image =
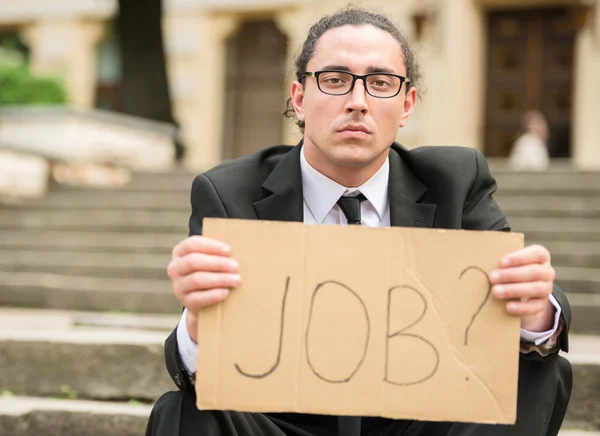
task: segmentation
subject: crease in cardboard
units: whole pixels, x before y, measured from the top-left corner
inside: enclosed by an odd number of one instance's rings
[[[219,362],[223,361],[222,354],[224,349],[221,345],[223,334],[224,327],[223,316],[224,306],[223,302],[220,302],[218,310],[218,317],[219,333],[217,343],[218,344]],[[219,393],[220,391],[219,386],[221,383],[221,365],[217,365],[216,390],[216,404],[219,404],[221,399]],[[222,227],[225,227],[223,233],[227,242],[231,239],[229,237],[230,235],[228,226],[224,226],[224,222],[222,222]]]
[[[386,237],[387,243],[387,250],[388,280],[387,284],[386,289],[390,290],[392,286],[393,266],[393,262],[392,258],[393,252],[393,245],[394,239],[391,234]],[[384,383],[381,383],[381,398],[380,403],[382,406],[382,410],[384,410],[386,414],[389,414],[389,406],[387,402],[385,393],[386,387]],[[386,321],[386,334],[389,334],[389,317]],[[386,233],[391,233],[389,227],[385,229]],[[387,368],[384,366],[383,370],[387,372]],[[387,340],[390,339],[386,337],[386,348],[387,346]],[[385,296],[389,299],[389,294]],[[384,360],[384,365],[387,363]]]
[[[448,322],[439,309],[439,305],[440,299],[435,292],[432,291],[433,288],[431,287],[419,272],[419,270],[415,263],[414,273],[410,275],[414,278],[414,279],[422,288],[426,290],[433,304],[433,311],[436,317],[443,322],[444,326],[448,326]],[[407,232],[406,239],[411,250],[411,254],[413,258],[416,258],[416,249],[414,248],[413,235]],[[443,332],[447,338],[446,331]],[[442,229],[441,233],[446,233]],[[409,272],[411,271],[409,268]]]
[[[302,300],[300,322],[301,324],[299,330],[301,339],[303,337],[304,327],[306,324],[305,318],[307,301],[309,294],[305,293],[306,287],[306,282],[308,275],[308,268],[307,255],[302,256],[303,268],[303,274],[301,278],[301,285],[300,290],[303,296]],[[293,409],[296,412],[300,412],[300,387],[302,384],[302,369],[303,348],[301,348],[297,355],[296,369],[297,377],[295,385],[295,399]],[[305,225],[302,229],[303,236],[302,240],[303,242],[303,252],[307,253],[309,245],[310,231],[313,228]]]
[[[475,370],[461,359],[461,354],[457,347],[453,345],[450,341],[448,345],[451,345],[452,351],[456,362],[479,382],[483,387],[489,398],[491,398],[499,413],[503,420],[506,420],[506,417],[500,404],[500,401],[497,397],[493,392],[481,378]],[[468,411],[466,411],[466,416],[468,416]]]

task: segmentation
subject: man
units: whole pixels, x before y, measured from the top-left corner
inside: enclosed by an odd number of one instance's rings
[[[197,355],[202,353],[195,344],[198,311],[224,300],[241,282],[238,262],[229,256],[229,246],[201,236],[203,217],[219,217],[306,222],[314,224],[359,224],[371,226],[411,226],[510,231],[507,221],[492,198],[496,186],[481,155],[473,149],[453,147],[428,147],[410,151],[393,142],[399,127],[405,126],[417,101],[418,67],[407,41],[387,18],[358,9],[347,9],[320,20],[311,30],[296,63],[297,75],[291,89],[291,106],[305,137],[297,147],[282,146],[268,148],[256,154],[229,162],[195,178],[191,199],[190,237],[175,246],[168,272],[176,295],[186,307],[178,326],[164,344],[168,370],[180,391],[166,394],[156,403],[149,422],[147,435],[359,435],[549,435],[556,435],[563,419],[571,390],[571,371],[568,362],[557,354],[559,347],[567,351],[570,308],[562,291],[553,285],[554,273],[547,249],[533,245],[499,259],[499,269],[491,274],[494,297],[506,300],[506,311],[521,318],[521,350],[519,376],[518,420],[515,426],[400,421],[369,417],[342,417],[285,413],[265,414],[196,410],[194,388]]]

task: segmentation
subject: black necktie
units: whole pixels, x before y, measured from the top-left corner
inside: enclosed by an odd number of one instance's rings
[[[347,219],[349,225],[361,225],[361,202],[367,199],[362,193],[356,196],[342,196],[337,202],[338,205]],[[338,416],[338,436],[360,436],[361,432],[361,416]]]
[[[361,225],[361,203],[367,199],[362,193],[356,196],[343,196],[336,202],[344,214],[347,219],[349,225]]]

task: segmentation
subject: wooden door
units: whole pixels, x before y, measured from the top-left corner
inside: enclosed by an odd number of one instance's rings
[[[519,131],[521,116],[527,110],[538,110],[546,117],[550,130],[549,148],[552,157],[568,157],[570,152],[574,37],[576,22],[574,12],[567,8],[548,8],[550,9],[490,12],[488,18],[488,55],[485,154],[490,157],[507,157]]]
[[[225,104],[223,158],[228,159],[243,156],[268,146],[281,144],[283,136],[283,114],[285,107],[285,79],[287,55],[287,38],[276,27],[272,21],[246,22],[238,34],[228,41],[227,57],[226,100]]]

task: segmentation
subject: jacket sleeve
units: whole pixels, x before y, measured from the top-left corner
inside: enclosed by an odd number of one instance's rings
[[[189,222],[189,236],[202,234],[202,222],[205,217],[223,218],[227,218],[227,213],[223,204],[214,186],[208,178],[204,175],[199,175],[195,179],[192,185],[191,194],[191,204],[192,210]],[[177,326],[165,341],[164,352],[167,369],[172,379],[179,389],[194,393],[194,388],[192,379],[182,364],[178,348],[176,330],[177,332]]]
[[[484,158],[479,151],[473,149],[476,173],[473,183],[466,200],[463,212],[463,228],[473,230],[489,230],[510,231],[511,229],[503,213],[494,199],[493,195],[497,189],[496,183],[490,172],[487,164]],[[571,320],[571,309],[567,298],[564,292],[555,284],[553,290],[553,295],[561,307],[561,316],[562,330],[557,340],[557,344],[560,349],[564,351],[568,351],[568,336]]]

